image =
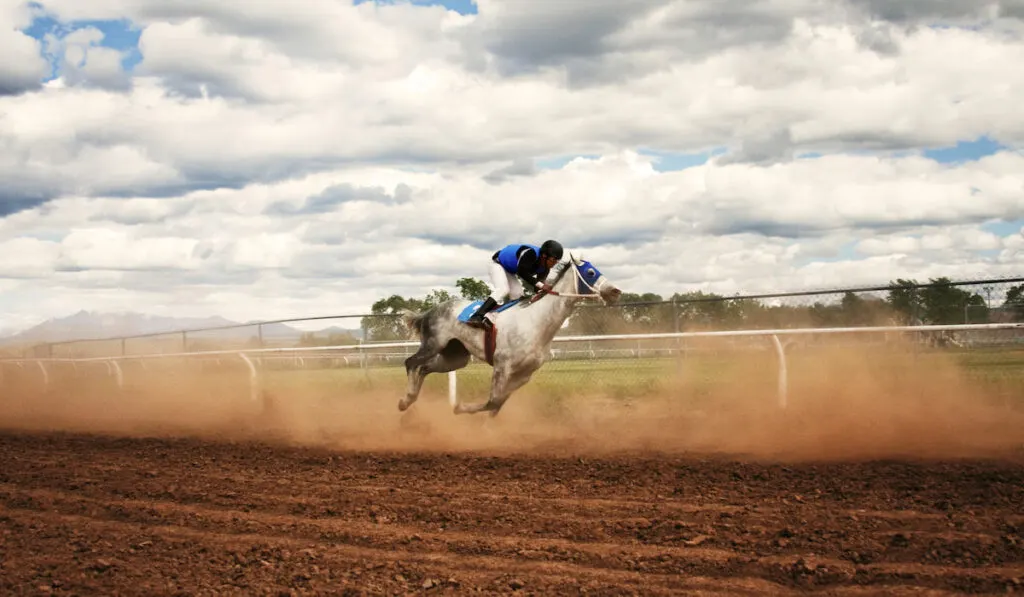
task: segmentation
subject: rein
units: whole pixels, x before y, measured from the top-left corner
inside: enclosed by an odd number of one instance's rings
[[[574,277],[577,282],[582,282],[582,284],[593,292],[588,294],[572,293],[562,293],[552,290],[537,292],[530,300],[531,305],[545,295],[558,296],[568,298],[584,298],[601,299],[600,293],[598,288],[588,283],[579,272],[577,265],[573,262],[570,266]]]

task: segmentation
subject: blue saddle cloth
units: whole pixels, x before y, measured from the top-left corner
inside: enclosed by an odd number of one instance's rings
[[[458,317],[459,322],[468,322],[469,318],[477,311],[484,301],[482,300],[477,300],[466,306],[461,312]],[[493,309],[490,313],[497,313],[505,310],[520,302],[523,299],[514,299],[516,300],[509,301]]]

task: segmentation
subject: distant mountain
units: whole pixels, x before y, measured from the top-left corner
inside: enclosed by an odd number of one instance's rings
[[[66,317],[48,320],[22,332],[0,339],[1,344],[17,344],[55,342],[82,339],[97,339],[148,334],[165,333],[215,327],[241,325],[246,322],[237,322],[218,316],[200,318],[170,317],[131,312],[109,313],[90,312],[83,310]],[[285,324],[276,323],[263,325],[262,335],[264,339],[284,340],[299,339],[304,332]],[[256,325],[204,332],[195,336],[201,338],[251,338],[258,334]],[[357,338],[361,337],[361,329],[346,329],[333,326],[313,332],[318,336],[325,336],[329,334],[351,334]]]

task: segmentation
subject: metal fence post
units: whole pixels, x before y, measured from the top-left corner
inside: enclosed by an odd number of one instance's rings
[[[786,409],[788,404],[788,371],[784,346],[782,344],[777,335],[772,335],[771,338],[777,354],[778,362],[778,376],[777,381],[778,405],[780,409]]]
[[[448,393],[449,403],[452,408],[455,408],[458,403],[457,392],[457,379],[456,370],[448,372],[449,391]]]
[[[672,302],[673,332],[677,334],[681,332],[681,325],[680,318],[681,314],[678,302],[674,296]],[[675,349],[678,357],[681,356],[682,352],[683,339],[677,337],[675,340]]]

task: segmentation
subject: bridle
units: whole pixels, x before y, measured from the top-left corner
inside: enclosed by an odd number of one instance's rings
[[[602,277],[596,285],[592,285],[585,280],[579,271],[579,266],[574,259],[570,255],[570,267],[573,273],[577,289],[580,282],[593,293],[582,294],[580,293],[561,293],[553,290],[539,291],[530,299],[530,303],[535,302],[545,295],[557,296],[567,298],[581,298],[585,299],[590,298],[603,300],[600,293],[600,289],[609,282]],[[564,273],[559,276],[559,281],[564,274]]]

